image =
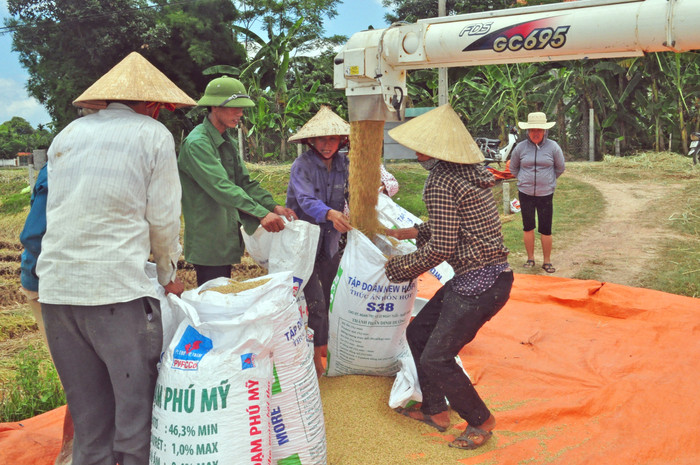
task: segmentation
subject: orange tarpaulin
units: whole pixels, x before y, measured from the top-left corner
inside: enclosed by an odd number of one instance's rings
[[[460,462],[466,464],[649,464],[700,464],[700,404],[697,400],[700,387],[700,300],[655,291],[599,282],[517,274],[509,302],[460,354],[464,365],[480,393],[497,417],[496,448]],[[419,294],[432,295],[439,284],[426,278],[419,286]]]
[[[510,160],[508,160],[505,165],[505,170],[500,171],[488,165],[487,168],[494,176],[498,180],[510,179],[514,179],[515,177],[510,171],[509,166],[510,168]]]
[[[495,435],[481,453],[466,452],[462,464],[655,464],[700,464],[700,402],[696,401],[700,387],[700,300],[653,291],[594,281],[575,280],[546,276],[516,275],[510,301],[460,354],[465,368],[498,420]],[[60,446],[63,408],[22,422],[0,425],[0,464],[33,465],[50,465]],[[428,299],[439,285],[433,278],[420,279],[419,295]]]
[[[59,452],[62,436],[65,412],[65,406],[37,416],[15,423],[0,423],[0,464],[5,465],[53,465],[55,459]]]

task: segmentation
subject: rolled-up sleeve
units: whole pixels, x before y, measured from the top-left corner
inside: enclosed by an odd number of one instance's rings
[[[205,192],[219,204],[229,208],[235,208],[257,218],[261,218],[268,214],[274,207],[269,208],[261,204],[248,194],[245,188],[252,189],[252,182],[257,185],[257,181],[249,181],[245,187],[237,185],[231,178],[222,164],[217,150],[204,137],[187,142],[181,154],[180,169],[191,177]],[[270,195],[269,202],[274,203]]]
[[[160,284],[164,286],[173,281],[176,275],[177,263],[181,253],[181,248],[179,241],[181,205],[180,207],[181,189],[173,140],[171,136],[163,139],[162,143],[158,146],[153,173],[147,194],[146,219],[149,224],[149,234],[152,254],[157,267],[158,280]]]

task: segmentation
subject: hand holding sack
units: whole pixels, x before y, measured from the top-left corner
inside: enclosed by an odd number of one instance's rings
[[[162,359],[154,405],[151,463],[184,464],[188,463],[251,464],[290,463],[317,465],[326,464],[325,430],[319,390],[310,349],[293,290],[294,284],[291,272],[272,274],[240,283],[251,288],[233,293],[225,293],[232,282],[226,278],[215,279],[194,290],[185,292],[182,299],[169,298],[174,311],[184,315]],[[177,388],[184,393],[195,392],[184,408],[172,407]]]
[[[405,330],[410,319],[416,294],[416,282],[390,283],[383,269],[389,255],[402,252],[395,247],[391,251],[391,243],[379,240],[385,253],[359,231],[354,229],[348,232],[348,241],[331,292],[327,369],[326,376],[338,376],[348,374],[359,374],[389,376],[394,375],[399,369],[399,355],[409,350],[405,341]]]
[[[423,223],[420,219],[396,203],[388,196],[384,194],[379,194],[376,208],[379,221],[386,227],[390,229],[395,228],[406,228]],[[452,268],[447,262],[444,262],[428,271],[429,273],[439,280],[443,284],[450,280],[454,276],[454,272]],[[405,253],[409,253],[416,250],[416,244],[414,240],[403,240],[398,247]]]

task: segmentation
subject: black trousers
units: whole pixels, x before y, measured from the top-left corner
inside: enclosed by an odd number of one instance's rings
[[[496,314],[505,304],[509,297],[513,282],[513,272],[509,271],[500,274],[493,286],[478,296],[463,296],[452,291],[451,282],[446,283],[422,309],[409,325],[405,334],[416,365],[419,383],[423,397],[421,410],[426,414],[433,415],[447,410],[446,398],[453,409],[472,426],[479,426],[489,418],[490,412],[455,359],[462,348],[474,339],[479,329]]]
[[[340,254],[336,254],[333,258],[329,259],[319,257],[315,262],[313,271],[304,289],[304,294],[308,310],[308,325],[314,332],[314,346],[325,346],[328,342],[329,320],[330,292],[332,283],[336,276],[340,259]]]
[[[519,198],[521,209],[521,215],[523,222],[523,230],[525,232],[534,230],[536,226],[535,215],[537,215],[537,222],[538,232],[543,235],[552,235],[553,205],[553,194],[545,196],[530,196],[519,191]]]
[[[200,286],[210,280],[221,277],[231,278],[232,265],[215,266],[197,265],[195,263],[194,267],[196,272],[197,280],[197,285]]]

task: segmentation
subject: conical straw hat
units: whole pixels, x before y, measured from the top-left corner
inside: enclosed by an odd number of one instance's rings
[[[135,101],[169,103],[177,108],[187,106],[196,106],[196,102],[188,96],[167,77],[141,55],[136,52],[132,52],[94,83],[73,102],[74,106],[96,109],[106,108],[108,101]]]
[[[401,144],[419,153],[444,161],[463,164],[476,164],[484,161],[483,154],[462,122],[460,118],[448,103],[411,120],[389,131],[388,135]]]
[[[327,106],[323,105],[314,117],[313,117],[295,134],[288,139],[288,142],[292,142],[301,143],[303,140],[315,137],[331,136],[335,135],[342,136],[349,136],[350,132],[350,125],[344,120],[336,114]]]

